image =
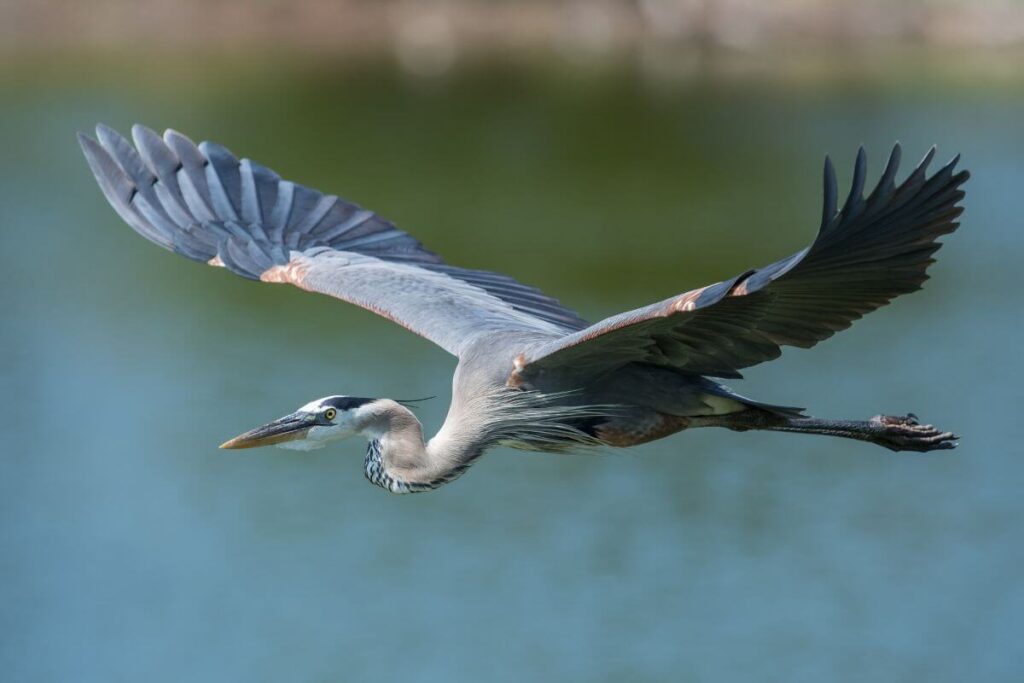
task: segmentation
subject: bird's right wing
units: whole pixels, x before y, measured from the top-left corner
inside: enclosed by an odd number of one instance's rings
[[[287,282],[307,290],[327,294],[370,310],[426,337],[457,357],[473,339],[493,331],[518,330],[558,336],[586,327],[586,322],[551,298],[502,274],[452,267],[407,234],[379,216],[356,205],[285,180],[267,168],[246,159],[239,161],[226,148],[207,142],[197,145],[181,134],[168,130],[162,138],[142,125],[133,127],[134,147],[111,128],[97,126],[97,141],[81,134],[78,138],[94,175],[110,204],[133,229],[159,246],[199,261],[223,267],[245,277],[271,282]]]
[[[901,152],[897,144],[875,190],[866,199],[862,196],[867,168],[863,148],[858,155],[851,192],[842,209],[837,211],[837,188],[832,164],[826,159],[824,208],[821,226],[813,244],[795,254],[760,269],[635,310],[613,316],[563,338],[535,346],[519,358],[515,381],[529,381],[535,374],[550,371],[595,375],[635,361],[703,375],[738,377],[740,369],[777,357],[783,344],[808,348],[897,296],[917,290],[927,278],[926,270],[940,246],[936,239],[956,229],[967,171],[954,172],[958,157],[929,178],[926,173],[934,148],[902,184],[894,183]]]

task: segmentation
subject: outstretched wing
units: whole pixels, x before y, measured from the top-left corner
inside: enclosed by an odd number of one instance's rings
[[[376,312],[433,341],[455,356],[482,333],[513,329],[561,335],[583,328],[587,323],[552,298],[505,275],[450,266],[385,219],[350,202],[281,179],[276,173],[248,159],[238,160],[226,148],[206,141],[199,145],[169,129],[162,137],[137,124],[132,130],[135,147],[109,127],[99,125],[96,140],[80,134],[79,141],[95,177],[110,204],[131,227],[155,244],[190,258],[226,268],[244,277],[273,282],[288,282],[308,290],[328,294]]]
[[[921,288],[934,252],[942,246],[935,239],[956,229],[967,171],[954,172],[958,156],[928,179],[926,169],[934,155],[934,147],[899,187],[894,182],[902,152],[897,144],[875,190],[865,199],[863,195],[867,160],[862,148],[857,157],[852,189],[841,211],[837,211],[837,187],[832,163],[826,158],[823,221],[813,244],[790,257],[730,279],[649,306],[610,317],[587,328],[533,348],[521,357],[520,377],[528,380],[532,374],[555,369],[583,374],[603,372],[629,362],[645,362],[703,375],[739,377],[738,370],[779,356],[781,345],[810,347],[898,296]]]

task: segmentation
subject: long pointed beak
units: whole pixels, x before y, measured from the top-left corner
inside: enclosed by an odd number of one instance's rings
[[[272,445],[303,438],[307,435],[310,428],[316,424],[316,416],[312,414],[297,412],[242,434],[220,445],[221,449],[241,449]]]

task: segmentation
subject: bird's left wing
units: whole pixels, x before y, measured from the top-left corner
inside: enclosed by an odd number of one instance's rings
[[[505,275],[450,266],[409,235],[381,217],[354,204],[280,178],[276,173],[248,159],[238,160],[226,148],[206,141],[197,146],[184,136],[169,129],[162,138],[143,126],[132,127],[134,146],[110,128],[99,125],[96,140],[80,134],[79,140],[93,173],[110,204],[133,229],[159,246],[199,261],[226,268],[244,277],[271,282],[287,282],[307,290],[328,294],[372,311],[424,336],[458,357],[470,342],[488,332],[513,329],[561,336],[586,326],[586,322],[552,298]]]
[[[926,172],[935,148],[901,184],[894,183],[901,153],[897,144],[877,186],[865,199],[866,157],[862,148],[857,158],[852,189],[842,209],[837,211],[837,187],[831,162],[826,158],[824,186],[825,196],[822,222],[814,243],[790,257],[715,284],[606,319],[563,338],[535,346],[520,356],[513,380],[527,382],[538,373],[555,371],[586,375],[602,373],[630,362],[650,363],[704,376],[740,377],[738,370],[779,356],[783,345],[810,347],[900,295],[917,290],[927,278],[926,271],[940,245],[936,239],[956,229],[967,171],[955,172],[957,157],[929,178]]]

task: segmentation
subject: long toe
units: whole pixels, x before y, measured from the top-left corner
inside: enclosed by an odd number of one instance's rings
[[[912,414],[905,416],[875,416],[871,421],[879,430],[880,443],[894,451],[910,451],[925,452],[935,450],[944,450],[956,448],[959,444],[957,435],[948,431],[942,431],[929,424],[920,424],[916,416]]]

